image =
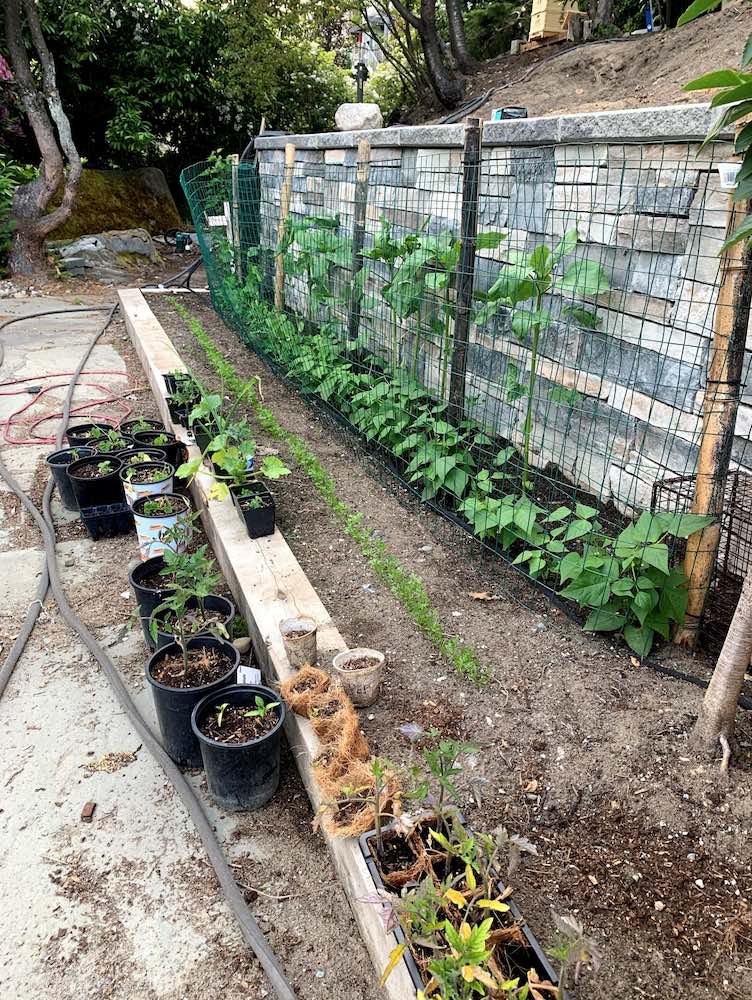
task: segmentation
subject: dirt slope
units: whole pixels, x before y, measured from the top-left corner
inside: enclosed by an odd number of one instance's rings
[[[489,120],[494,108],[506,105],[522,105],[533,116],[698,102],[707,98],[702,92],[686,93],[681,88],[690,79],[715,68],[738,67],[744,43],[752,28],[752,7],[745,1],[685,26],[663,33],[627,37],[623,40],[597,42],[562,49],[559,45],[516,56],[506,55],[485,64],[479,73],[468,79],[467,100],[495,87],[490,100],[472,114]],[[413,121],[436,120],[436,113],[421,115],[418,111]]]

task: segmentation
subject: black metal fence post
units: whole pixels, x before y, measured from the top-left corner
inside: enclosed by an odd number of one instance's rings
[[[461,244],[456,283],[456,306],[449,394],[449,416],[456,421],[464,418],[467,353],[473,292],[478,214],[479,185],[481,165],[481,123],[479,118],[470,118],[465,128],[461,214]]]
[[[363,266],[363,249],[365,236],[371,148],[368,140],[363,139],[358,143],[357,166],[354,199],[354,211],[352,253],[352,286],[348,322],[348,338],[351,342],[357,339],[360,324],[362,291],[359,287],[358,276]]]

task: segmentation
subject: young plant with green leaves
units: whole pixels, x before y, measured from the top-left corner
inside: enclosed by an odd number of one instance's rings
[[[589,631],[619,632],[631,648],[642,658],[649,653],[657,635],[668,641],[673,626],[683,621],[687,602],[686,578],[681,570],[670,567],[667,537],[686,538],[710,524],[713,518],[691,514],[652,513],[645,510],[635,523],[629,525],[614,539],[593,535],[586,537],[581,551],[570,551],[559,562],[558,573],[563,588],[559,594],[591,610],[583,628]]]
[[[597,263],[585,259],[566,262],[576,250],[579,237],[576,229],[570,229],[553,249],[542,243],[531,252],[512,250],[507,252],[507,263],[502,267],[496,280],[486,293],[477,294],[484,304],[475,312],[474,320],[477,325],[485,324],[502,309],[510,311],[511,329],[516,339],[528,348],[528,378],[519,380],[519,368],[510,364],[506,396],[510,402],[526,397],[523,431],[523,459],[522,488],[529,491],[533,486],[530,476],[530,455],[541,337],[552,322],[552,312],[543,304],[552,296],[571,298],[594,297],[608,290],[609,286],[605,273]],[[582,325],[593,325],[598,318],[579,304],[565,307]]]
[[[306,281],[308,314],[306,318],[312,322],[321,324],[322,329],[339,331],[343,325],[336,320],[336,305],[344,300],[335,293],[334,286],[336,268],[348,269],[352,263],[352,238],[340,235],[340,215],[300,217],[290,215],[286,220],[276,253],[284,258],[285,275],[303,275]],[[363,268],[359,281],[364,282],[366,278]]]

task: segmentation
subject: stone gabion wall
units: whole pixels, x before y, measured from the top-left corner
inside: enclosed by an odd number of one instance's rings
[[[597,328],[585,327],[565,312],[563,300],[546,301],[553,320],[542,335],[533,434],[536,465],[555,464],[567,478],[626,512],[649,506],[655,480],[695,472],[707,362],[719,280],[719,250],[726,231],[728,194],[720,190],[717,164],[733,153],[727,137],[700,149],[712,115],[704,105],[485,124],[479,204],[480,230],[504,230],[509,236],[498,250],[478,252],[474,285],[480,293],[490,288],[510,250],[529,251],[542,242],[550,246],[575,226],[581,239],[571,259],[596,261],[608,279],[610,290],[584,303],[598,315]],[[262,243],[275,246],[286,141],[297,146],[290,209],[294,217],[339,213],[343,234],[352,228],[357,141],[365,136],[371,142],[366,245],[384,218],[398,235],[414,231],[460,233],[463,129],[461,125],[257,139],[261,187]],[[470,325],[467,389],[473,415],[495,432],[520,444],[525,400],[508,401],[508,378],[529,366],[529,347],[512,334],[508,315],[501,313],[485,326]],[[733,460],[751,468],[752,393],[745,390],[738,418]],[[375,307],[363,318],[373,344],[389,351],[388,310]],[[420,352],[423,382],[438,388],[439,345],[426,337]],[[286,280],[287,307],[304,312],[306,292],[300,276]],[[373,263],[366,292],[376,302],[388,271]],[[411,356],[414,326],[401,326],[400,359]]]

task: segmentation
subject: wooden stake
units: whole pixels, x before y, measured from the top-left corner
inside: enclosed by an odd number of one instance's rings
[[[449,414],[453,420],[462,420],[464,416],[466,371],[466,350],[468,342],[472,304],[478,215],[478,200],[481,163],[481,130],[480,119],[472,118],[466,123],[464,149],[461,228],[461,244],[456,283],[456,305],[449,396]]]
[[[361,295],[356,292],[356,279],[363,266],[363,247],[365,234],[371,149],[369,141],[363,138],[358,145],[356,180],[354,198],[353,245],[352,268],[352,288],[348,321],[348,338],[351,342],[356,339],[359,331],[361,311]],[[398,364],[398,359],[393,359],[394,364]]]
[[[282,239],[289,210],[296,149],[295,144],[289,143],[285,145],[285,167],[280,202],[280,214],[278,228],[278,243]],[[279,311],[284,310],[284,262],[282,254],[277,254],[276,259],[274,293],[274,307]]]
[[[240,159],[239,154],[233,154],[229,157],[231,169],[231,191],[232,195],[231,210],[231,220],[234,266],[235,275],[240,279],[241,275],[241,265],[240,256],[241,252],[240,227],[239,184],[239,165]]]
[[[740,241],[728,249],[722,260],[720,288],[717,301],[703,412],[703,423],[692,513],[712,516],[716,519],[713,524],[688,539],[683,571],[688,579],[688,603],[684,624],[677,629],[673,642],[688,648],[695,648],[700,622],[715,568],[721,533],[720,517],[723,508],[737,413],[752,290],[752,241]],[[748,207],[741,203],[733,204],[733,192],[729,197],[729,234],[733,233],[746,215]]]

